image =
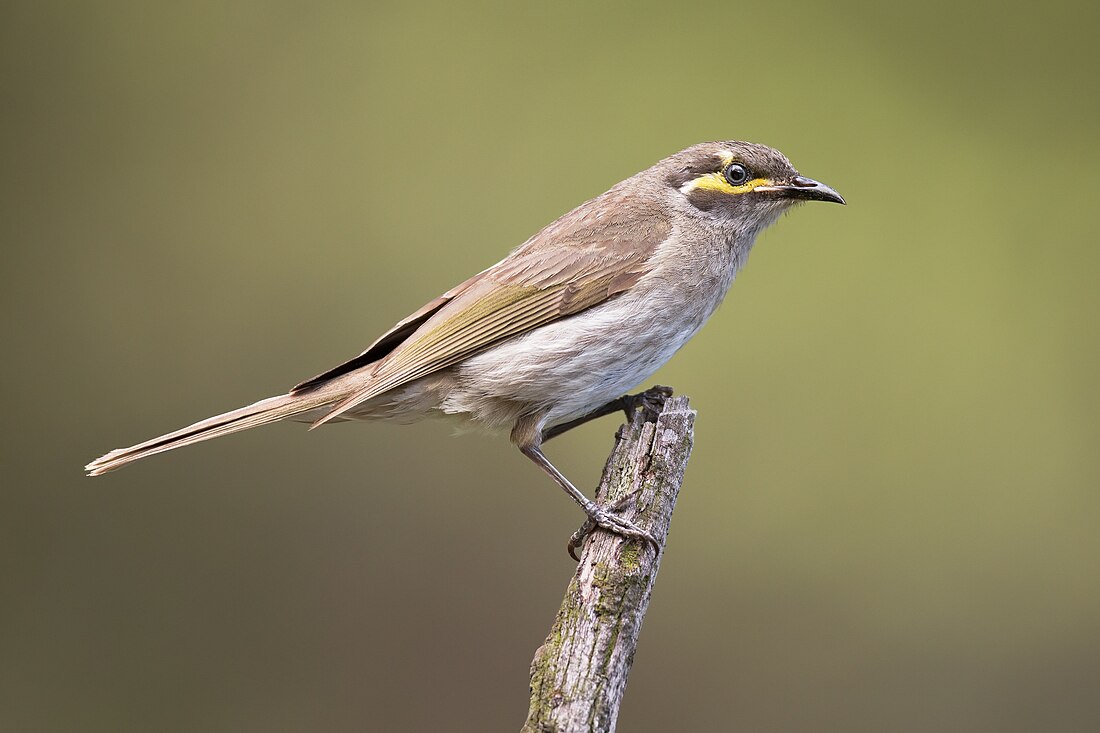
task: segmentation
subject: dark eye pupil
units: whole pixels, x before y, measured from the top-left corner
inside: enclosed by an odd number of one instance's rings
[[[743,165],[734,163],[726,167],[724,173],[725,177],[730,184],[736,186],[744,184],[749,178],[749,172]]]

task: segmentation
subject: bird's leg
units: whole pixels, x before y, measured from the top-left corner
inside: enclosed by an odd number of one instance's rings
[[[655,417],[663,409],[664,403],[672,394],[672,388],[660,385],[656,385],[643,392],[631,395],[625,395],[609,402],[582,416],[573,420],[553,426],[543,432],[542,441],[544,442],[592,420],[620,411],[625,413],[627,421],[631,421],[638,409],[642,409],[647,413],[647,417]]]
[[[547,473],[582,509],[588,517],[582,529],[587,528],[582,534],[580,529],[570,539],[567,549],[573,559],[578,560],[575,550],[587,535],[598,527],[625,537],[644,540],[653,546],[655,552],[660,552],[660,544],[650,533],[633,523],[613,513],[623,502],[617,502],[614,508],[610,510],[589,499],[566,478],[549,460],[541,450],[541,432],[537,427],[535,416],[520,419],[513,428],[512,439],[521,452]]]
[[[567,551],[575,561],[579,561],[575,550],[581,547],[586,539],[598,526],[590,516],[571,536],[567,544]],[[613,513],[619,512],[635,499],[639,490],[635,489],[617,501],[607,510]],[[654,543],[654,547],[659,553],[659,547],[648,534],[646,539]]]
[[[575,560],[579,560],[576,551],[586,536],[598,527],[625,537],[644,540],[654,547],[655,552],[660,552],[660,544],[652,535],[632,522],[614,513],[624,501],[617,502],[613,509],[608,509],[589,499],[568,480],[547,458],[538,446],[521,447],[522,452],[551,476],[582,509],[588,517],[582,528],[572,535],[567,546],[568,553]],[[627,499],[634,497],[623,497]]]

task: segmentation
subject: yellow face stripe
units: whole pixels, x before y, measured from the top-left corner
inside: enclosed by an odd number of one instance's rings
[[[774,185],[773,180],[762,178],[754,178],[739,186],[732,186],[722,173],[716,172],[702,175],[684,184],[680,189],[682,193],[686,194],[696,190],[711,190],[729,194],[739,194],[749,192],[760,186]]]

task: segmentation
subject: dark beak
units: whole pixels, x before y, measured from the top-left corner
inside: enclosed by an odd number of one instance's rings
[[[846,203],[842,196],[830,187],[824,184],[809,178],[801,176],[797,176],[787,183],[761,186],[757,186],[754,191],[771,192],[779,197],[802,200],[811,200],[832,202],[844,205]]]

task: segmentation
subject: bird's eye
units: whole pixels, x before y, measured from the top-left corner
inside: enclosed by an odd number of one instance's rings
[[[733,186],[740,186],[746,183],[750,177],[749,171],[742,165],[738,163],[732,163],[725,168],[723,172],[726,180]]]

